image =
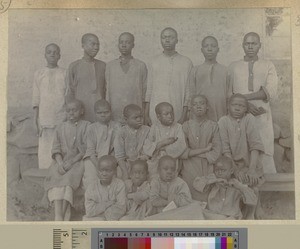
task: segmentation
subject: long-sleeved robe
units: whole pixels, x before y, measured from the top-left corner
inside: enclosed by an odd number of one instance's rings
[[[201,94],[206,96],[208,100],[209,108],[207,114],[209,119],[213,120],[217,122],[221,117],[227,114],[227,104],[228,92],[227,73],[227,69],[225,66],[218,63],[212,64],[204,63],[200,65],[195,67],[191,71],[189,78],[189,82],[191,95],[194,94]]]
[[[110,185],[106,186],[102,185],[98,179],[89,185],[85,193],[85,206],[86,214],[82,220],[118,220],[125,214],[126,210],[126,194],[125,185],[123,181],[119,179],[114,177]],[[115,203],[110,206],[106,209],[106,201],[112,201]]]
[[[218,158],[221,154],[221,141],[218,127],[217,123],[211,120],[205,119],[199,124],[197,121],[191,120],[188,121],[183,124],[183,131],[185,135],[187,146],[188,147],[185,152],[181,156],[183,166],[181,172],[182,179],[186,181],[190,189],[193,199],[201,201],[206,201],[207,195],[194,190],[193,186],[193,182],[196,177],[203,176],[207,176],[213,172],[213,164]],[[206,158],[202,158],[198,156],[189,157],[189,151],[195,149],[203,149],[207,147],[209,143],[212,143],[212,149],[204,154]]]
[[[184,135],[181,124],[175,123],[170,126],[165,126],[157,122],[157,123],[152,125],[150,129],[149,133],[145,142],[143,148],[144,153],[152,158],[148,161],[149,169],[149,177],[151,178],[157,174],[157,170],[158,162],[159,158],[164,155],[168,155],[174,158],[178,159],[186,149],[186,144]],[[156,149],[157,144],[161,141],[170,137],[177,138],[177,141],[172,144],[166,146],[162,149],[158,151]]]
[[[65,103],[66,87],[65,79],[66,77],[66,70],[60,67],[52,68],[45,67],[35,72],[34,77],[33,86],[32,107],[38,107],[38,113],[39,121],[42,131],[39,137],[38,157],[39,163],[39,168],[49,168],[52,162],[51,154],[51,150],[53,142],[55,126],[62,123],[66,120],[66,114],[64,108]]]
[[[110,121],[108,125],[104,125],[97,122],[92,124],[88,127],[87,138],[87,148],[86,153],[84,157],[84,166],[85,170],[83,179],[84,187],[87,188],[88,184],[92,182],[97,179],[97,171],[94,165],[89,158],[92,156],[96,156],[98,159],[103,156],[112,154],[114,149],[114,142],[117,130],[120,128],[120,124],[114,121]]]
[[[243,216],[240,208],[241,200],[244,204],[255,206],[257,203],[258,198],[253,189],[249,188],[246,184],[242,189],[238,189],[225,183],[217,183],[209,184],[209,181],[217,177],[213,174],[210,175],[196,178],[193,184],[195,189],[201,192],[208,192],[208,199],[206,208],[203,212],[205,219],[242,219]]]
[[[266,101],[262,100],[254,100],[248,101],[258,107],[263,107],[266,111],[266,113],[255,117],[256,121],[259,131],[264,147],[264,154],[262,159],[264,163],[264,169],[265,173],[276,173],[276,170],[273,158],[274,150],[274,135],[273,128],[272,115],[270,106],[269,101],[276,97],[277,91],[278,78],[274,64],[270,61],[262,59],[257,59],[259,60],[254,61],[252,73],[249,68],[249,62],[242,60],[234,62],[229,66],[228,71],[228,77],[230,92],[234,94],[236,93],[247,94],[255,92],[263,89],[267,97]],[[249,91],[248,82],[250,75],[252,76],[253,86],[253,91]]]
[[[177,53],[171,56],[168,56],[163,53],[153,58],[148,67],[147,92],[146,90],[145,102],[150,102],[150,110],[149,115],[151,119],[153,124],[158,121],[155,112],[155,106],[162,102],[168,102],[172,105],[174,109],[175,121],[179,120],[182,114],[182,111],[184,106],[188,107],[190,95],[188,80],[188,77],[192,67],[192,63],[190,59]]]
[[[258,128],[256,123],[256,119],[252,114],[248,114],[238,121],[232,118],[228,115],[221,118],[218,122],[222,146],[222,154],[230,153],[233,159],[239,170],[244,170],[249,168],[250,158],[250,154],[252,150],[256,150],[260,152],[264,152],[264,147],[260,137]],[[263,176],[263,168],[261,155],[260,154],[256,168],[256,172],[259,176]]]
[[[138,186],[135,192],[133,190],[133,183],[131,179],[125,181],[126,191],[127,194],[133,194],[135,198],[136,199],[142,202],[141,204],[136,203],[133,199],[127,199],[127,211],[125,216],[120,219],[123,220],[143,220],[148,214],[151,210],[151,206],[149,196],[150,198],[150,185],[148,181],[143,182],[139,188]]]
[[[52,150],[52,157],[54,158],[56,154],[61,154],[64,162],[73,158],[80,153],[84,155],[86,148],[86,138],[87,130],[89,123],[88,121],[80,120],[75,124],[73,124],[67,121],[57,126],[55,133],[53,145]],[[44,186],[46,191],[52,188],[57,187],[62,187],[69,186],[75,191],[80,185],[82,179],[84,168],[81,160],[72,165],[72,168],[64,174],[60,175],[58,171],[58,167],[55,160],[49,169],[49,173],[45,180]]]
[[[68,98],[75,98],[80,100],[83,102],[85,110],[84,119],[85,119],[91,122],[95,121],[94,110],[94,105],[97,100],[105,98],[105,70],[106,64],[102,61],[95,59],[91,61],[87,61],[84,57],[70,64],[67,75],[67,88],[68,86],[67,95]]]
[[[170,204],[173,200],[177,207],[179,207],[186,206],[192,202],[192,200],[189,188],[186,182],[180,178],[178,177],[169,182],[162,181],[159,176],[157,176],[152,179],[150,184],[151,188],[150,191],[150,199],[151,203],[157,199],[160,198],[166,199]],[[162,211],[165,207],[153,207],[153,213],[158,213]]]
[[[111,103],[112,114],[113,120],[123,123],[123,111],[124,107],[130,104],[136,104],[142,108],[145,99],[147,74],[147,68],[144,62],[134,58],[133,58],[128,61],[129,67],[128,71],[126,72],[122,69],[121,64],[121,59],[117,59],[107,63],[105,74],[106,82],[107,86],[106,99]]]

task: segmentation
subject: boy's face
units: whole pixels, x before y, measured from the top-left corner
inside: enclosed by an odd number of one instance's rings
[[[131,54],[131,52],[134,46],[134,43],[132,37],[128,34],[124,34],[119,37],[119,42],[118,47],[121,54],[125,56]]]
[[[169,182],[176,178],[176,162],[170,159],[165,159],[160,163],[159,170],[159,175],[162,181]]]
[[[83,48],[86,54],[87,54],[91,57],[94,58],[97,54],[99,50],[100,44],[98,38],[95,36],[90,35],[84,42],[82,45]]]
[[[45,56],[47,63],[53,65],[57,65],[57,63],[60,58],[60,52],[58,47],[54,45],[49,45],[51,46],[47,46],[45,50]]]
[[[138,186],[139,186],[144,182],[147,180],[147,172],[144,165],[138,164],[136,164],[132,166],[131,174],[131,178],[134,184]]]
[[[114,171],[116,171],[113,165],[113,162],[109,161],[110,160],[100,161],[98,168],[99,173],[99,177],[101,184],[107,185],[110,184],[116,172]]]
[[[217,43],[215,39],[208,37],[203,41],[201,50],[205,58],[209,60],[216,59],[217,55],[219,51],[219,48]]]
[[[127,125],[132,128],[134,129],[138,129],[142,126],[143,118],[141,111],[134,111],[129,114],[129,117],[125,118],[126,120]]]
[[[163,31],[161,35],[161,42],[163,49],[167,51],[171,51],[175,50],[176,45],[178,42],[178,40],[175,32],[172,30],[166,29],[168,30]]]
[[[165,126],[169,126],[173,124],[174,120],[174,115],[173,108],[170,106],[165,105],[160,108],[160,113],[157,114],[157,117],[161,124]]]
[[[111,111],[109,107],[107,106],[98,106],[95,110],[95,117],[97,121],[103,124],[108,124],[111,119]]]
[[[232,165],[226,162],[218,161],[214,166],[214,174],[215,174],[217,178],[230,179],[232,174],[233,174],[233,169]]]
[[[256,56],[257,56],[258,53],[261,47],[261,44],[258,37],[255,35],[250,35],[246,37],[246,38],[243,42],[243,48],[246,56],[250,57],[248,58],[252,58]]]
[[[80,105],[76,103],[70,102],[72,103],[68,103],[66,107],[67,117],[69,121],[73,123],[78,121],[80,118],[82,114],[83,116],[83,111]]]
[[[237,97],[236,97],[232,99],[229,105],[229,113],[231,117],[238,119],[242,118],[245,114],[247,110],[247,103],[245,99]]]
[[[193,114],[199,117],[205,115],[207,111],[208,108],[207,105],[206,99],[203,98],[199,96],[199,97],[194,98],[192,102],[192,108],[191,110]]]

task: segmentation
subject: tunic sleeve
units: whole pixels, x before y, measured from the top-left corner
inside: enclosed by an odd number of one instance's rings
[[[97,188],[97,184],[90,184],[87,189],[85,193],[85,202],[86,216],[89,217],[93,217],[98,216],[104,212],[105,210],[105,203],[101,201],[101,197],[96,194],[98,189]]]
[[[74,70],[75,64],[74,66],[72,62],[69,67],[67,71],[66,80],[67,91],[66,96],[69,98],[75,98],[75,95],[77,86],[75,78],[75,74]]]
[[[233,82],[234,80],[233,75],[233,71],[232,67],[234,66],[230,65],[227,70],[226,84],[227,86],[227,98],[228,98],[232,97],[230,96],[233,95]]]
[[[61,145],[60,133],[60,129],[62,128],[60,125],[56,127],[54,134],[52,147],[51,154],[53,159],[55,158],[55,154],[61,154],[63,156]]]
[[[147,88],[145,98],[145,102],[150,102],[153,89],[153,69],[151,63],[150,63],[148,67],[148,72],[147,79],[146,83],[147,81]]]
[[[38,78],[39,73],[37,72],[35,72],[33,82],[33,89],[32,102],[32,106],[35,107],[39,106],[40,100],[40,92]]]
[[[78,144],[78,149],[80,153],[83,153],[83,156],[86,152],[87,146],[87,136],[88,128],[90,124],[88,121],[84,121],[83,126],[81,132],[81,138],[79,146]]]
[[[147,138],[146,138],[143,146],[143,150],[144,154],[151,157],[153,154],[156,148],[157,143],[156,142],[155,129],[155,125],[152,125],[148,134]]]
[[[218,125],[216,124],[214,124],[212,136],[212,150],[206,153],[206,157],[209,163],[212,164],[218,159],[221,154],[222,147],[221,142]]]
[[[183,133],[185,137],[186,147],[187,145],[187,147],[183,153],[180,157],[180,159],[187,159],[189,158],[189,154],[190,150],[188,137],[189,131],[188,124],[186,121],[182,126]]]
[[[87,132],[87,147],[86,152],[84,158],[87,158],[92,156],[96,156],[98,154],[96,153],[97,139],[96,134],[94,134],[93,124],[89,126]]]
[[[135,198],[136,198],[141,201],[145,201],[145,200],[149,199],[150,193],[150,187],[149,183],[145,183],[143,187],[144,188],[140,190],[135,193],[134,194]]]
[[[123,129],[119,129],[116,133],[116,136],[114,140],[114,144],[115,156],[118,161],[123,160],[126,158],[125,147],[125,139],[124,135],[125,135],[123,131],[124,131]]]
[[[221,138],[222,152],[223,154],[230,153],[231,155],[230,143],[228,134],[226,126],[226,116],[220,119],[218,123],[219,129],[220,138]]]
[[[196,71],[197,71],[196,67],[193,67],[190,72],[189,75],[188,81],[190,93],[191,97],[192,95],[197,93],[196,84]],[[189,104],[191,104],[190,102]]]
[[[177,158],[181,156],[183,154],[187,147],[185,141],[185,137],[182,128],[182,126],[178,124],[176,128],[177,129],[176,133],[178,138],[176,142],[167,146],[166,145],[166,150],[167,154],[171,156],[172,157]]]
[[[264,146],[261,139],[259,132],[259,130],[257,127],[255,117],[251,115],[253,114],[248,114],[246,118],[248,118],[246,133],[247,135],[247,140],[249,147],[249,151],[256,150],[264,152]]]
[[[197,177],[194,179],[193,186],[197,191],[202,192],[207,192],[208,188],[207,188],[209,185],[209,181],[216,178],[214,174],[211,174],[207,176]]]
[[[125,185],[123,181],[119,180],[116,184],[117,184],[115,191],[116,191],[116,200],[115,204],[111,205],[105,212],[106,221],[107,220],[119,220],[126,212],[126,192]]]
[[[189,61],[188,71],[186,80],[185,85],[185,93],[183,106],[184,106],[188,107],[190,102],[190,96],[191,94],[189,80],[189,76],[193,66],[191,61]]]
[[[191,203],[192,201],[191,194],[188,186],[183,180],[181,181],[180,181],[177,187],[177,190],[175,194],[174,199],[175,204],[179,207],[185,206]]]
[[[160,189],[159,185],[160,186],[159,182],[157,178],[156,178],[152,179],[152,180],[150,184],[150,201],[152,202],[156,200],[161,198],[160,193]]]
[[[142,98],[143,102],[147,102],[145,100],[147,89],[147,75],[148,73],[147,68],[145,63],[142,63],[141,69],[142,85]]]
[[[267,96],[267,97],[266,101],[270,101],[270,99],[272,99],[276,97],[278,84],[278,79],[276,70],[274,64],[271,62],[269,62],[267,77],[266,79],[265,86],[262,86],[262,88]]]

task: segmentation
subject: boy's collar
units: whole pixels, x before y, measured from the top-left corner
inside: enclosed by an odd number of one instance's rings
[[[254,61],[254,62],[258,60],[258,56],[256,55],[255,57],[249,58],[249,57],[245,55],[244,57],[244,61],[248,62],[253,61]]]
[[[173,51],[175,52],[170,55],[166,53],[164,52],[166,51],[163,51],[163,55],[165,55],[167,57],[173,57],[179,54],[178,53],[177,51]]]

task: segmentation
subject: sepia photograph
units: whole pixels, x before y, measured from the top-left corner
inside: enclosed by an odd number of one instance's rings
[[[7,139],[7,221],[101,221],[182,220],[295,220],[295,186],[294,182],[291,20],[291,8],[220,9],[8,9]]]

